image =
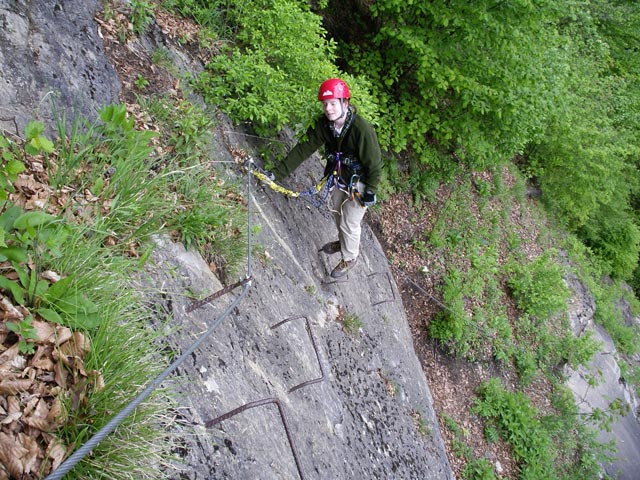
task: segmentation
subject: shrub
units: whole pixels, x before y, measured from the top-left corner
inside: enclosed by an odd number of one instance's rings
[[[638,263],[640,248],[640,227],[634,220],[634,214],[627,209],[624,204],[618,203],[616,208],[611,205],[603,205],[577,232],[587,245],[591,247],[594,253],[600,257],[607,266],[608,273],[614,278],[625,280],[631,278]]]
[[[520,310],[543,321],[555,314],[565,309],[570,292],[564,283],[562,268],[552,260],[552,251],[548,251],[528,264],[515,266],[507,282],[512,291],[514,297]]]
[[[521,465],[521,479],[551,479],[558,478],[554,470],[555,455],[552,441],[548,433],[542,427],[539,421],[539,414],[527,396],[520,392],[511,393],[505,390],[498,379],[494,378],[482,384],[478,390],[479,397],[475,404],[474,411],[481,416],[491,421],[498,429],[502,438],[508,441]]]
[[[636,327],[626,325],[621,306],[621,292],[618,286],[614,285],[602,285],[595,289],[594,294],[596,298],[597,307],[594,316],[596,322],[604,327],[611,336],[614,341],[616,348],[623,353],[632,355],[640,351],[640,330]]]
[[[370,40],[351,56],[351,63],[360,74],[370,76],[378,87],[375,93],[390,122],[383,127],[393,133],[381,137],[391,139],[390,149],[399,151],[411,148],[419,158],[430,153],[429,139],[434,139],[443,150],[455,152],[456,156],[479,168],[510,158],[527,143],[542,134],[545,116],[554,109],[555,88],[554,81],[561,67],[555,47],[559,37],[552,26],[564,7],[554,2],[543,2],[533,5],[526,2],[499,4],[488,1],[472,2],[404,2],[397,0],[377,1],[370,9],[379,27]]]
[[[429,327],[429,331],[430,335],[437,339],[446,343],[449,342],[456,348],[463,346],[463,340],[466,330],[466,325],[469,321],[469,316],[464,307],[464,298],[462,294],[462,273],[456,270],[451,270],[444,279],[444,283],[442,295],[444,304],[446,308],[432,321]]]
[[[227,46],[222,53],[211,59],[205,71],[195,80],[195,84],[208,102],[218,105],[236,121],[251,121],[258,132],[267,135],[290,125],[305,127],[320,111],[316,102],[318,85],[326,78],[341,75],[349,84],[354,100],[369,119],[376,123],[377,111],[368,94],[368,85],[366,80],[339,73],[334,64],[336,58],[334,41],[326,39],[326,33],[321,24],[321,17],[309,11],[307,3],[288,0],[262,0],[258,2],[237,2],[226,10],[226,19],[236,33],[233,46]]]

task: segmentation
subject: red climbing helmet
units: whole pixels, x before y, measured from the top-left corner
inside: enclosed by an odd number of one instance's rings
[[[320,86],[318,94],[318,100],[320,101],[334,99],[350,99],[350,92],[348,87],[346,83],[342,80],[338,78],[330,78],[332,79],[325,80]]]

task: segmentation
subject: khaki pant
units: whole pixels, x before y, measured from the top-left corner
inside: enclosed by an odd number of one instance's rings
[[[336,224],[338,230],[341,247],[342,256],[344,260],[348,261],[356,259],[359,253],[361,230],[361,223],[367,208],[363,207],[358,196],[351,200],[348,194],[336,187],[331,194],[331,208]],[[358,185],[358,190],[362,192],[365,187],[361,181]]]

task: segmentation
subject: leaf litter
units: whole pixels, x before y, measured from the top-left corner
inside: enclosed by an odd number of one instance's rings
[[[90,391],[102,389],[104,382],[100,373],[94,370],[86,371],[85,358],[90,349],[90,340],[82,333],[47,321],[32,319],[36,338],[27,341],[33,349],[33,354],[23,353],[20,348],[21,337],[7,327],[7,322],[16,318],[16,314],[24,315],[28,313],[24,307],[13,305],[9,299],[3,296],[0,302],[0,480],[15,478],[26,480],[40,478],[47,475],[58,467],[76,445],[66,443],[54,433],[64,427],[72,410],[84,405]]]
[[[72,412],[86,404],[88,395],[103,388],[104,381],[100,372],[85,369],[85,359],[91,347],[89,338],[82,333],[41,318],[22,305],[17,305],[5,294],[0,293],[0,480],[18,479],[27,480],[43,478],[56,469],[75,448],[73,443],[67,444],[57,433],[68,423]],[[10,195],[10,201],[26,210],[40,209],[55,195],[49,186],[39,158],[33,157],[26,162],[27,170],[20,175],[16,182],[16,192]],[[38,276],[53,285],[63,277],[55,271],[44,271]],[[25,337],[14,326],[30,317],[30,334]],[[4,276],[15,281],[16,273],[8,262],[0,263]],[[48,211],[55,214],[59,207],[49,202]]]

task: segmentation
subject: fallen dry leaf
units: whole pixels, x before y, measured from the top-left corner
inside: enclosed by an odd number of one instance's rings
[[[21,409],[20,404],[18,399],[15,395],[11,395],[11,396],[6,397],[7,405],[6,409],[7,409],[8,414],[19,412],[21,413]]]
[[[22,319],[23,317],[22,313],[17,309],[7,297],[3,296],[0,300],[0,310],[4,311],[3,319],[7,320],[8,319]]]
[[[109,246],[113,246],[117,245],[117,241],[118,242],[116,238],[112,236],[107,236],[104,241],[105,245]]]
[[[31,324],[34,329],[37,336],[37,341],[42,342],[52,342],[54,336],[55,328],[54,324],[53,324],[35,319],[33,319]]]
[[[28,425],[36,428],[41,431],[51,431],[53,427],[48,419],[49,409],[45,400],[41,398],[37,400],[36,408],[32,412],[32,414],[23,416],[23,422]]]
[[[81,358],[90,351],[90,339],[80,332],[74,332],[73,337],[66,342],[60,346],[60,351],[65,355],[70,357],[74,357]]]
[[[14,395],[23,392],[27,391],[32,385],[32,381],[28,379],[5,378],[0,379],[0,395]]]
[[[39,194],[33,196],[25,203],[24,208],[27,210],[43,210],[48,204],[49,194]]]
[[[53,369],[52,351],[53,349],[52,345],[38,345],[35,353],[30,362],[31,366],[37,369],[48,371],[52,371]]]
[[[49,270],[42,272],[40,276],[51,283],[55,283],[59,281],[62,277],[57,273],[53,271]]]
[[[0,432],[0,461],[7,469],[12,477],[18,478],[22,478],[24,471],[22,460],[23,457],[29,453],[29,450],[19,443],[18,439],[14,435],[3,432]]]
[[[87,383],[86,379],[83,379],[75,385],[72,393],[72,397],[71,406],[72,410],[76,410],[78,407],[83,406],[86,402],[86,387]]]
[[[66,417],[66,415],[63,415],[63,410],[61,406],[61,402],[59,398],[55,397],[46,418],[48,422],[57,426],[61,425]]]
[[[0,371],[4,370],[2,369],[3,365],[7,364],[6,370],[12,366],[10,365],[13,360],[19,353],[19,347],[18,343],[16,343],[3,352],[0,356]]]
[[[26,399],[26,404],[23,408],[22,414],[26,416],[30,415],[32,411],[33,411],[40,399],[38,396],[32,396],[30,399],[22,398],[23,404]]]
[[[57,327],[56,325],[56,339],[55,344],[60,345],[72,338],[73,334],[73,332],[67,327],[62,326],[58,325]]]
[[[18,371],[23,370],[27,366],[27,362],[26,358],[22,355],[18,354],[11,360],[10,364],[14,369]]]
[[[140,256],[139,255],[136,249],[136,245],[132,244],[130,244],[129,243],[128,248],[126,253],[131,257],[133,258],[137,258]]]
[[[24,474],[37,473],[37,467],[41,462],[40,455],[41,457],[41,450],[35,438],[32,437],[23,433],[19,433],[18,436],[20,442],[27,450],[26,454],[22,457],[21,461]]]
[[[93,379],[94,383],[94,385],[93,389],[97,392],[103,390],[105,387],[104,379],[102,373],[97,370],[93,370],[89,372],[88,371],[88,376]]]
[[[68,373],[64,367],[59,361],[54,364],[55,379],[55,383],[64,389],[68,388],[67,387],[67,381]]]
[[[20,412],[12,412],[14,413],[7,414],[0,422],[0,424],[7,425],[13,422],[18,420],[22,417],[22,413]]]
[[[60,439],[48,434],[43,436],[48,443],[48,447],[45,453],[46,458],[50,459],[52,462],[51,469],[52,471],[58,468],[58,467],[64,460],[68,453],[73,447],[73,445],[66,447]]]
[[[93,195],[91,191],[89,189],[85,189],[84,193],[85,199],[89,202],[94,202],[98,201],[100,197]]]
[[[14,186],[18,189],[27,197],[33,196],[36,192],[50,189],[46,185],[36,180],[33,175],[19,174],[18,179],[14,182]]]

